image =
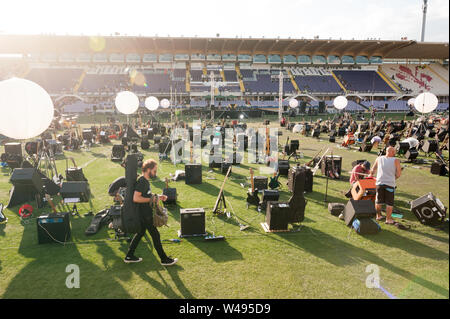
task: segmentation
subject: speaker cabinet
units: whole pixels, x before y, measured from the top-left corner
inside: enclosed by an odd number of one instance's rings
[[[396,146],[396,150],[399,155],[401,155],[406,154],[406,153],[410,148],[410,144],[406,142],[397,142]]]
[[[417,218],[419,222],[425,225],[432,226],[437,226],[443,223],[445,219],[446,215],[447,208],[443,205],[441,201],[430,192],[427,194],[411,202],[411,210]]]
[[[261,210],[262,211],[266,210],[267,204],[267,202],[271,201],[272,202],[277,202],[279,199],[279,191],[277,190],[263,190],[262,197],[260,202],[260,206]]]
[[[202,168],[201,164],[186,164],[185,167],[185,183],[188,184],[201,184],[202,182]]]
[[[38,242],[39,244],[52,243],[64,243],[68,241],[71,237],[71,231],[69,213],[54,213],[46,215],[42,215],[37,218],[37,226]]]
[[[269,202],[268,201],[266,211],[266,223],[269,230],[287,230],[288,228],[290,210],[291,210],[289,203]]]
[[[405,158],[410,161],[414,160],[418,157],[419,153],[415,148],[411,148],[413,149],[409,149],[405,154]]]
[[[303,188],[302,193],[303,191],[308,192],[312,192],[313,188],[313,176],[312,172],[310,168],[306,166],[297,166],[290,168],[290,169],[288,173],[288,188],[290,192],[294,191],[295,184],[298,178],[299,179],[299,174],[304,174],[304,179],[305,179]]]
[[[205,224],[205,210],[202,208],[188,208],[184,209],[180,209],[180,222],[181,228],[180,233],[180,237],[197,236],[202,236],[206,235]]]
[[[253,181],[254,179],[254,188],[258,190],[259,191],[266,190],[268,187],[268,178],[264,176],[254,176]]]
[[[370,143],[365,143],[363,144],[362,144],[359,150],[361,152],[370,152],[372,150],[372,146],[374,146]]]
[[[12,174],[10,179],[11,183],[15,186],[33,186],[37,192],[41,192],[43,188],[43,183],[38,171],[34,168],[15,168]]]
[[[366,218],[372,218],[376,217],[376,211],[374,202],[371,200],[356,200],[350,199],[346,205],[344,212],[344,219],[347,226],[350,226],[355,218],[359,219]]]
[[[432,163],[430,170],[431,174],[435,175],[444,176],[447,174],[447,170],[445,164],[440,161],[436,161]]]
[[[11,142],[13,143],[7,143],[4,145],[5,153],[11,155],[15,155],[22,156],[22,144],[20,143],[15,143]]]
[[[141,149],[145,150],[149,149],[150,145],[150,143],[148,139],[142,139],[140,144],[141,148]]]
[[[432,153],[437,151],[438,147],[437,141],[435,140],[426,140],[423,145],[422,148],[422,150],[426,153]]]
[[[167,200],[163,203],[168,204],[176,204],[177,197],[177,193],[176,188],[164,188],[163,191],[163,195],[165,195],[167,196]]]
[[[341,175],[342,162],[342,158],[341,156],[333,155],[333,158],[331,155],[327,155],[322,161],[321,166],[321,170],[323,175],[329,175],[331,174],[328,173],[333,172],[332,171],[334,167],[334,173],[337,173],[340,177]],[[333,174],[331,175],[331,176],[335,175]]]
[[[80,202],[88,202],[90,198],[90,191],[89,184],[85,181],[70,181],[68,182],[63,182],[62,185],[60,192],[61,196],[63,199],[68,198],[76,198],[80,199]]]
[[[290,165],[288,160],[280,160],[279,158],[278,163],[278,171],[281,176],[288,176]]]

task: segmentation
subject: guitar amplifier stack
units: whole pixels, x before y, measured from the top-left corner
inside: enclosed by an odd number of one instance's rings
[[[51,213],[53,214],[44,215],[37,217],[37,226],[38,242],[39,244],[50,243],[65,243],[70,239],[71,235],[71,231],[69,213]]]
[[[180,224],[181,228],[179,233],[179,237],[200,236],[206,236],[205,223],[205,210],[202,208],[187,208],[185,209],[180,209]]]
[[[439,226],[444,222],[446,215],[447,208],[443,205],[441,201],[430,192],[427,194],[411,202],[411,210],[420,222],[425,225],[432,226]]]
[[[202,168],[201,164],[186,164],[185,167],[185,183],[188,184],[201,184],[202,182]]]
[[[294,188],[295,181],[298,177],[298,175],[303,173],[305,176],[305,180],[304,191],[307,192],[312,192],[313,188],[313,176],[312,172],[310,168],[306,166],[301,166],[297,165],[296,167],[293,167],[289,169],[288,176],[288,188],[290,192],[293,192]]]

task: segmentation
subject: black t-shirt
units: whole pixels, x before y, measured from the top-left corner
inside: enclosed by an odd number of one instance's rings
[[[137,180],[135,187],[135,191],[137,191],[141,193],[143,197],[148,198],[152,197],[151,196],[150,182],[143,176],[140,176]],[[152,222],[153,218],[152,217],[152,208],[150,204],[148,203],[138,203],[137,205],[141,220],[146,221]]]

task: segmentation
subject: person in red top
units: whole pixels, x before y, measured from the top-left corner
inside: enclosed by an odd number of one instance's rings
[[[365,178],[369,175],[370,171],[370,162],[366,161],[363,162],[355,166],[352,170],[350,178],[350,183],[352,187],[350,189],[345,196],[348,198],[352,197],[351,196],[351,190],[353,186],[354,183],[361,179]]]

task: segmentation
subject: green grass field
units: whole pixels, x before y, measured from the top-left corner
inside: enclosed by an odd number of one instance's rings
[[[91,209],[88,204],[79,204],[81,217],[71,217],[72,241],[64,246],[57,244],[38,245],[36,221],[23,225],[18,215],[18,206],[4,211],[9,220],[6,225],[0,225],[0,297],[5,298],[333,298],[389,298],[381,289],[366,288],[367,266],[375,263],[380,269],[380,285],[396,298],[449,298],[449,236],[447,232],[421,225],[409,210],[409,201],[432,191],[448,208],[449,204],[448,178],[430,175],[429,166],[407,164],[399,181],[395,207],[403,213],[402,223],[412,225],[408,232],[381,223],[382,231],[374,236],[361,236],[350,230],[343,222],[329,214],[324,200],[326,180],[319,171],[314,178],[314,192],[306,195],[308,201],[302,226],[298,232],[280,233],[265,233],[259,224],[266,218],[253,207],[246,208],[246,190],[239,183],[248,183],[249,167],[258,168],[258,165],[244,163],[240,166],[233,166],[233,172],[225,187],[225,195],[239,218],[252,227],[242,233],[236,221],[225,216],[213,217],[211,212],[224,177],[216,168],[212,173],[207,166],[203,166],[203,183],[199,185],[185,185],[184,181],[170,183],[179,194],[177,207],[169,207],[169,227],[160,228],[162,239],[177,238],[180,208],[204,207],[207,212],[207,231],[227,237],[225,242],[205,242],[202,238],[184,239],[178,244],[164,243],[166,252],[180,260],[176,266],[167,269],[159,264],[159,260],[150,240],[143,240],[135,253],[144,259],[142,263],[130,265],[122,261],[128,246],[127,241],[114,241],[114,232],[105,228],[91,238],[83,235],[92,218],[82,216]],[[124,175],[124,169],[109,160],[111,145],[92,147],[90,151],[65,152],[65,157],[74,157],[78,165],[82,166],[91,188],[94,213],[112,204],[112,200],[107,193],[108,186],[115,178]],[[348,179],[352,161],[364,158],[373,162],[377,156],[375,150],[371,154],[338,148],[338,144],[330,144],[323,133],[321,140],[300,136],[300,151],[305,155],[300,163],[306,162],[323,147],[332,146],[334,154],[343,156],[343,180],[329,180],[328,201],[346,203],[343,193],[349,186]],[[151,182],[153,191],[160,192],[164,185],[163,178],[185,166],[163,161],[159,166],[159,178]],[[73,263],[80,267],[80,289],[66,289],[66,266]],[[0,202],[7,204],[10,186],[8,169],[2,169],[0,177]],[[282,177],[281,200],[287,200],[290,195],[286,186],[286,178]],[[145,158],[157,158],[157,151],[152,142],[150,151],[143,151]],[[283,146],[286,138],[294,135],[284,130],[279,142]],[[57,164],[60,173],[65,170],[65,159],[58,159]],[[50,207],[35,210],[34,217],[51,211]]]

